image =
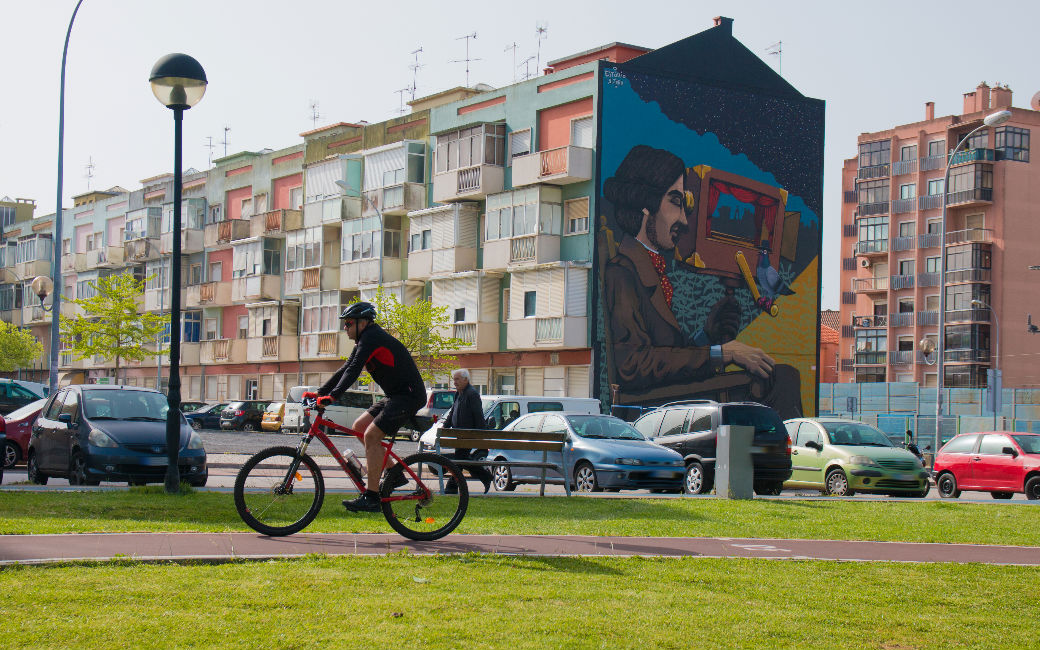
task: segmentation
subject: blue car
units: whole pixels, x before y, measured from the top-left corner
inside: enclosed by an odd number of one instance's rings
[[[221,413],[227,405],[227,403],[220,403],[218,404],[208,404],[190,412],[184,413],[185,418],[192,428],[196,430],[209,429],[220,429],[220,417]]]
[[[575,490],[582,492],[628,489],[646,489],[676,491],[681,489],[685,463],[679,453],[651,442],[629,424],[614,416],[593,414],[533,413],[521,417],[508,425],[504,430],[564,432],[568,435],[564,454],[566,474]],[[497,491],[512,491],[518,483],[540,483],[542,470],[538,468],[495,466],[493,470],[493,485]],[[542,452],[491,449],[486,456],[490,460],[523,461],[541,462]],[[564,478],[559,472],[548,469],[546,483],[563,484]],[[549,453],[546,460],[563,464],[559,453]]]

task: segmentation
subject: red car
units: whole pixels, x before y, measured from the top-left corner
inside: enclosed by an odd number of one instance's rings
[[[3,469],[11,469],[19,462],[24,462],[33,425],[47,399],[41,399],[23,406],[3,417],[0,426],[0,431],[6,432],[6,440],[2,448]]]
[[[1030,501],[1040,499],[1040,434],[996,431],[957,435],[941,448],[935,460],[935,480],[940,496],[946,498],[957,498],[962,491],[988,491],[997,499],[1010,499],[1014,493],[1024,493]]]

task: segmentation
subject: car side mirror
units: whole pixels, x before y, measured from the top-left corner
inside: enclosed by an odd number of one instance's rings
[[[1013,447],[1007,446],[1008,447],[1003,447],[1002,452],[1004,454],[1010,455],[1014,458],[1017,458],[1018,454],[1017,450]]]
[[[58,422],[65,424],[67,428],[72,428],[72,418],[71,414],[66,413],[58,414]]]
[[[812,440],[806,442],[805,446],[808,448],[813,449],[817,451],[822,451],[823,447],[819,442]]]

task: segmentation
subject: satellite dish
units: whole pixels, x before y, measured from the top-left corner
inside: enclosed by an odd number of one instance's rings
[[[1032,97],[1030,101],[1030,105],[1033,110],[1040,111],[1040,92],[1036,92]]]

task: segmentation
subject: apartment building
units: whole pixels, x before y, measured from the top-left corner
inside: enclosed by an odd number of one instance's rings
[[[923,355],[918,347],[923,338],[938,342],[940,291],[945,291],[944,387],[985,388],[988,368],[1000,368],[1004,387],[1034,387],[1038,381],[1025,352],[1036,347],[1026,328],[1027,314],[1035,305],[1035,279],[1028,268],[1040,262],[1035,247],[1040,238],[1040,208],[1031,198],[1040,174],[1030,152],[1030,134],[1040,126],[1040,107],[1035,100],[1032,110],[1012,106],[1012,89],[983,83],[963,96],[962,114],[935,117],[933,102],[926,103],[924,120],[858,136],[859,157],[846,160],[843,169],[840,382],[918,382],[925,386],[937,385],[935,358]],[[991,113],[1009,109],[1012,119],[1001,125],[979,129],[951,160],[955,145]],[[946,249],[946,285],[940,288],[942,246]],[[946,205],[946,239],[941,241],[943,201]],[[949,187],[943,187],[947,162],[950,166]]]

